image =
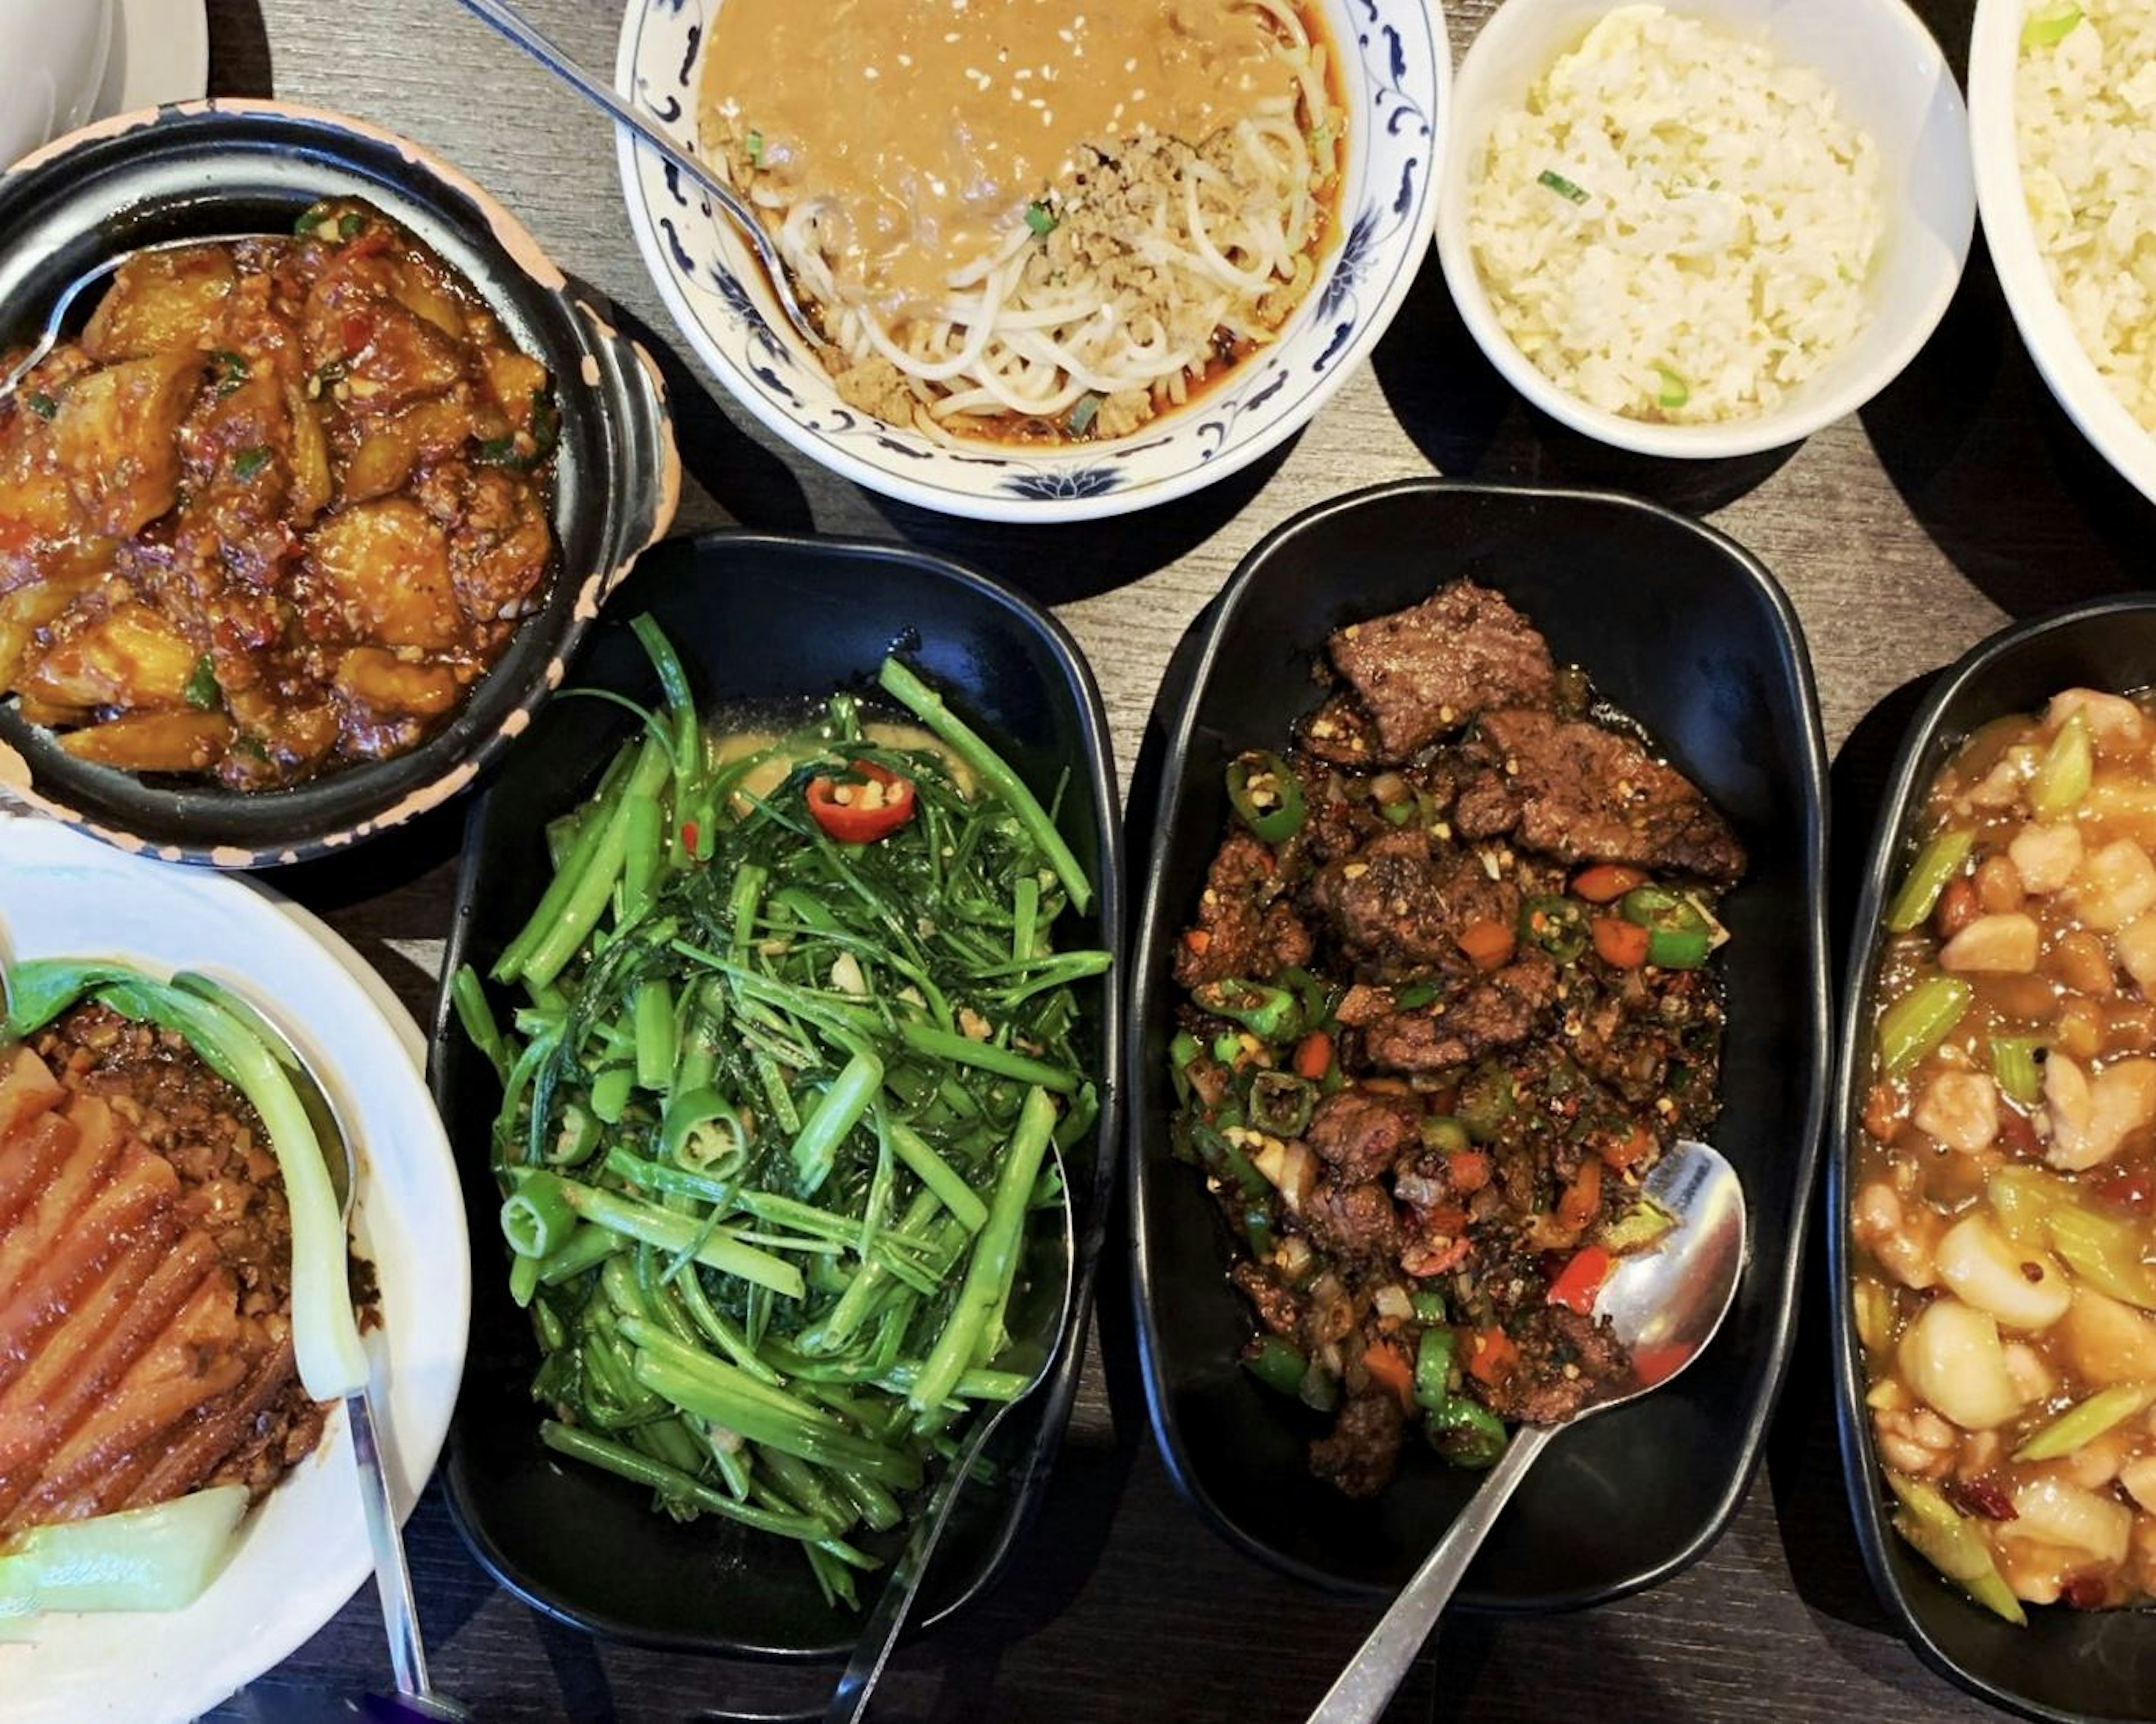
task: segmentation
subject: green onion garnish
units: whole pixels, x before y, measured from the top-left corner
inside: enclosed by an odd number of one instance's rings
[[[1028,205],[1025,213],[1026,224],[1035,235],[1044,237],[1054,231],[1059,224],[1057,218],[1045,202],[1037,202]]]
[[[209,357],[218,371],[217,393],[221,396],[230,393],[249,376],[249,367],[244,357],[231,350],[216,350]]]
[[[2053,46],[2061,41],[2082,20],[2084,15],[2080,6],[2069,0],[2067,3],[2031,12],[2024,23],[2020,39],[2024,49]]]
[[[347,212],[340,218],[338,230],[340,239],[348,241],[357,237],[365,226],[365,218],[357,212]]]
[[[1657,398],[1657,404],[1666,409],[1681,408],[1688,403],[1690,397],[1689,386],[1682,377],[1666,366],[1657,365],[1656,369],[1661,381]]]
[[[270,462],[272,451],[266,446],[256,445],[240,450],[234,458],[234,470],[236,477],[243,481],[252,479]]]
[[[58,403],[52,396],[42,392],[33,392],[26,397],[26,404],[30,410],[42,419],[49,421],[56,416]]]
[[[746,135],[745,146],[747,155],[752,163],[758,167],[762,166],[762,155],[764,146],[763,136],[759,130],[752,129]]]
[[[294,230],[295,236],[304,237],[312,233],[326,218],[327,212],[317,206],[305,212],[295,221]]]
[[[1584,203],[1589,195],[1584,188],[1553,170],[1545,170],[1538,177],[1538,183],[1565,198],[1576,204]]]
[[[199,656],[185,685],[184,696],[188,705],[198,710],[213,710],[219,704],[221,693],[211,656],[206,653]]]
[[[1070,411],[1066,423],[1067,432],[1073,437],[1083,437],[1090,429],[1096,418],[1102,398],[1096,393],[1088,393],[1080,398]]]

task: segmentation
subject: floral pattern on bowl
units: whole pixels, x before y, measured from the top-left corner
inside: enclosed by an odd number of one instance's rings
[[[1347,231],[1281,338],[1193,403],[1124,439],[1050,451],[942,444],[866,415],[843,402],[819,363],[788,326],[748,246],[680,175],[623,133],[617,151],[632,226],[646,264],[675,323],[709,371],[759,421],[813,459],[870,488],[918,506],[977,518],[1034,522],[1118,515],[1188,494],[1257,459],[1303,426],[1373,346],[1400,306],[1428,250],[1451,66],[1440,0],[1318,0],[1341,62],[1352,136],[1339,209]],[[616,85],[675,141],[693,150],[698,51],[721,0],[629,0],[617,61]]]

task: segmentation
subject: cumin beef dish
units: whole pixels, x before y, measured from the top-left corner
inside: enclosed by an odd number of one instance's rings
[[[25,1044],[0,1049],[0,1539],[24,1528],[161,1503],[214,1485],[243,1484],[258,1501],[321,1441],[327,1408],[309,1400],[296,1373],[290,1324],[291,1265],[290,1217],[271,1142],[249,1104],[175,1033],[129,1021],[100,1004],[79,1005]]]
[[[336,199],[308,208],[291,233],[145,253],[121,265],[78,339],[60,342],[0,404],[0,690],[77,758],[127,771],[208,777],[236,792],[270,789],[409,752],[448,721],[543,598],[554,559],[552,488],[558,418],[548,377],[463,280],[413,236],[367,203]]]
[[[1673,1223],[1640,1193],[1644,1174],[1673,1141],[1702,1135],[1716,1113],[1724,1007],[1711,956],[1723,939],[1717,896],[1744,872],[1744,851],[1724,818],[1496,593],[1461,580],[1406,611],[1340,629],[1317,670],[1331,691],[1296,727],[1288,753],[1245,752],[1228,769],[1230,824],[1173,962],[1181,997],[1172,1052],[1177,1154],[1200,1167],[1233,1238],[1231,1280],[1248,1298],[1259,1331],[1242,1357],[1260,1380],[1333,1421],[1309,1446],[1311,1469],[1352,1497],[1376,1495],[1392,1479],[1411,1426],[1450,1464],[1486,1467],[1503,1450],[1507,1421],[1553,1423],[1658,1372],[1593,1315],[1597,1292],[1620,1258],[1652,1249]]]

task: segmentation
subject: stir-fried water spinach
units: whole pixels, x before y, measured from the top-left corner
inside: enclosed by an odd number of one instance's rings
[[[461,1021],[505,1084],[492,1140],[515,1297],[530,1311],[544,1357],[533,1385],[550,1447],[642,1485],[676,1518],[711,1514],[800,1544],[827,1598],[857,1604],[855,1572],[879,1566],[857,1540],[891,1529],[975,1403],[1013,1398],[1028,1378],[998,1367],[1030,1209],[1062,1202],[1049,1146],[1075,1143],[1096,1116],[1096,1090],[1079,1051],[1078,983],[1108,971],[1106,951],[1055,952],[1049,932],[1066,907],[1085,908],[1092,887],[1056,829],[1051,809],[902,662],[885,661],[880,690],[923,728],[899,733],[839,694],[811,725],[745,752],[705,730],[679,660],[654,623],[633,625],[658,670],[665,702],[617,753],[592,799],[547,834],[557,873],[528,923],[495,962],[490,978],[524,997],[505,1027],[469,967],[454,979]]]

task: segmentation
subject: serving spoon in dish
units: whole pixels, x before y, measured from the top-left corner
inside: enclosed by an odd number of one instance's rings
[[[994,1369],[1026,1371],[1029,1379],[1014,1397],[980,1414],[914,1523],[913,1533],[864,1626],[851,1659],[838,1683],[824,1717],[826,1724],[854,1724],[866,1716],[872,1695],[906,1624],[956,1503],[993,1434],[1010,1412],[1039,1390],[1051,1373],[1075,1295],[1076,1251],[1074,1218],[1060,1152],[1051,1141],[1048,1152],[1059,1192],[1055,1227],[1029,1227],[1026,1231],[1026,1281],[1013,1300],[1010,1337],[991,1364]]]
[[[374,1565],[374,1569],[398,1692],[394,1696],[368,1696],[362,1715],[377,1720],[470,1720],[469,1711],[432,1689],[420,1631],[409,1567],[394,1510],[368,1377],[362,1374],[344,1396]],[[282,1065],[316,1133],[347,1238],[357,1195],[357,1148],[315,1072],[287,1037],[260,1012],[214,980],[187,972],[174,975],[173,985],[198,993],[243,1020]]]
[[[1676,1226],[1653,1252],[1621,1260],[1595,1300],[1595,1316],[1608,1318],[1635,1360],[1635,1382],[1629,1389],[1589,1406],[1566,1424],[1520,1426],[1499,1460],[1311,1716],[1310,1724],[1373,1724],[1383,1713],[1507,1501],[1548,1444],[1569,1425],[1620,1407],[1666,1383],[1691,1365],[1716,1333],[1732,1301],[1746,1256],[1746,1208],[1741,1184],[1727,1161],[1710,1146],[1687,1141],[1676,1144],[1649,1172],[1641,1194],[1676,1219]]]
[[[708,165],[681,147],[609,87],[596,80],[506,0],[460,0],[465,8],[541,64],[679,172],[691,177],[733,223],[757,255],[788,322],[816,352],[831,345],[801,304],[776,247],[747,201]]]
[[[34,344],[0,378],[0,401],[8,398],[59,342],[73,306],[88,289],[107,279],[137,258],[157,254],[269,237],[259,232],[200,235],[162,241],[136,247],[104,259],[72,280],[54,300]]]

